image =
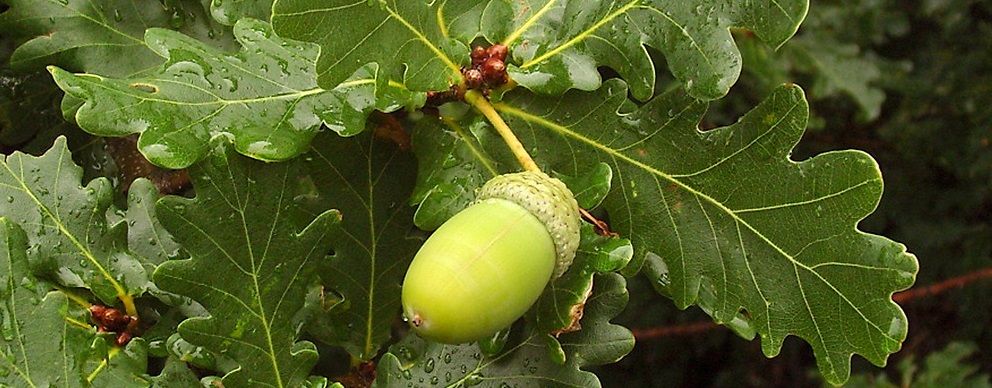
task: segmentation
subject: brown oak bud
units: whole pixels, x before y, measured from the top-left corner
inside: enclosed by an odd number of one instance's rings
[[[480,46],[476,46],[472,51],[470,55],[472,62],[472,66],[475,67],[480,66],[489,56],[486,49],[485,49]]]
[[[474,89],[478,88],[482,86],[484,82],[484,78],[482,73],[479,69],[471,68],[463,71],[463,76],[466,84],[470,89]]]
[[[486,51],[488,58],[493,58],[505,62],[508,51],[507,45],[500,44],[496,44],[489,47]]]
[[[504,62],[496,58],[490,58],[482,65],[481,70],[482,76],[487,86],[492,87],[497,87],[506,83],[507,81],[506,67]]]
[[[104,327],[108,331],[113,331],[115,332],[123,330],[131,320],[131,317],[121,313],[119,310],[110,308],[104,311],[101,321]]]

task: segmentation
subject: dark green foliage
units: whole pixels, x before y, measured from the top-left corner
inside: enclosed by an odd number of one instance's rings
[[[821,75],[817,70],[795,65],[790,58],[811,38],[821,42],[812,49],[826,52],[857,46],[857,60],[865,64],[859,71],[881,72],[863,86],[885,94],[877,117],[870,119],[857,99],[843,93],[819,94],[814,88],[809,95],[814,129],[800,144],[793,157],[797,160],[827,150],[857,148],[873,154],[882,168],[886,189],[876,213],[863,222],[865,229],[904,241],[920,258],[919,287],[992,266],[992,104],[992,1],[903,1],[879,0],[858,2],[822,1],[811,5],[810,15],[795,38],[777,52],[761,48],[751,51],[746,34],[738,35],[745,62],[743,77],[718,107],[707,113],[712,123],[725,123],[759,99],[769,87],[788,80],[806,85]],[[613,379],[658,386],[810,385],[807,345],[788,340],[779,358],[763,360],[756,343],[743,344],[726,330],[717,330],[641,341],[633,353],[607,373]],[[952,339],[981,345],[970,362],[986,374],[992,371],[992,359],[985,348],[992,343],[992,280],[984,279],[951,288],[944,294],[902,302],[911,323],[906,347],[888,362],[889,381],[901,382],[898,364],[901,359],[942,349]],[[638,299],[637,284],[631,284],[631,307],[625,321],[629,327],[662,327],[692,324],[706,318],[701,313],[679,314],[668,308],[645,313],[647,300]],[[855,371],[876,371],[856,358]],[[673,366],[662,372],[643,363]]]
[[[940,295],[894,302],[891,294],[916,283],[926,285],[990,266],[992,241],[992,0],[706,2],[680,1],[566,1],[97,0],[0,0],[0,262],[5,262],[0,328],[8,362],[0,366],[0,385],[189,387],[207,384],[326,387],[339,378],[347,385],[367,386],[378,369],[377,386],[476,384],[486,386],[806,386],[825,381],[881,386],[891,382],[946,387],[987,382],[992,362],[982,344],[992,344],[992,281],[982,280]],[[512,90],[491,90],[492,103],[542,169],[568,183],[583,205],[621,236],[599,236],[586,224],[578,264],[556,281],[511,332],[478,344],[442,346],[409,334],[399,317],[399,281],[424,236],[475,198],[475,189],[494,175],[521,169],[490,121],[462,102],[421,109],[428,93],[459,84],[472,45],[506,42]],[[102,137],[135,134],[143,156],[170,168],[190,167],[194,189],[165,197],[148,181],[123,182]],[[98,333],[86,307],[95,301],[142,317],[127,347],[114,346],[118,333]],[[634,342],[632,332],[700,322],[731,327]],[[580,331],[558,333],[584,312]],[[981,346],[956,345],[922,359],[953,340]]]

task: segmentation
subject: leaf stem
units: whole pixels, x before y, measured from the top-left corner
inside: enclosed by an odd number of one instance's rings
[[[129,294],[123,292],[118,294],[118,297],[124,306],[127,314],[134,317],[138,317],[138,313],[135,305],[133,296]]]
[[[472,105],[482,113],[491,123],[507,144],[510,149],[525,170],[535,172],[540,172],[541,170],[509,127],[485,96],[475,90],[468,90],[465,94],[465,101]]]
[[[93,325],[90,324],[86,322],[82,321],[69,317],[64,317],[65,321],[82,329],[88,330],[93,328]]]
[[[52,285],[55,289],[65,295],[67,299],[73,301],[81,307],[88,308],[93,304],[86,299],[58,285]]]

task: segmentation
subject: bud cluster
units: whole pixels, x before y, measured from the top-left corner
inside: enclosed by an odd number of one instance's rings
[[[471,52],[471,66],[462,68],[461,73],[465,85],[452,85],[448,90],[427,92],[425,107],[437,107],[447,102],[464,100],[466,90],[471,89],[478,90],[487,96],[490,89],[500,87],[509,81],[505,62],[508,51],[507,46],[500,44],[496,44],[486,48],[477,45]]]
[[[117,333],[117,337],[114,344],[119,347],[126,345],[133,336],[133,331],[137,328],[138,318],[123,313],[119,310],[101,305],[91,305],[89,309],[91,313],[93,321],[98,324],[97,328],[98,332],[110,332]]]
[[[467,67],[462,69],[462,74],[466,84],[470,89],[476,89],[485,90],[495,88],[504,85],[508,80],[505,61],[508,49],[505,45],[500,44],[496,44],[484,49],[480,46],[476,46],[471,52],[472,67]]]

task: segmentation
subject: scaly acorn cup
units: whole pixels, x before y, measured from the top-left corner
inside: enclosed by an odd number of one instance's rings
[[[420,336],[443,343],[457,344],[475,341],[488,337],[509,326],[526,312],[536,301],[549,281],[562,275],[573,261],[579,242],[580,217],[574,195],[562,182],[541,172],[523,172],[496,176],[482,187],[475,202],[448,220],[429,237],[412,261],[403,283],[402,302],[405,317]]]

